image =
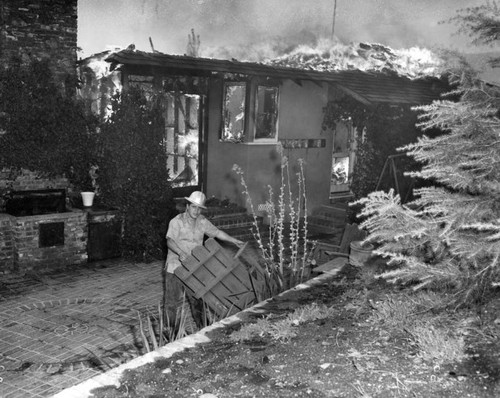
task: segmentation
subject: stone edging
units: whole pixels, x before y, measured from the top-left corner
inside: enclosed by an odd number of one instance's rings
[[[125,370],[137,368],[160,358],[167,358],[188,348],[192,348],[201,343],[207,343],[211,341],[206,335],[210,331],[222,328],[236,325],[244,321],[245,315],[249,313],[259,313],[263,312],[262,307],[274,298],[270,298],[227,318],[208,326],[196,333],[170,343],[156,350],[143,355],[115,368],[55,394],[52,398],[91,398],[93,389],[111,385],[119,386],[121,376]],[[336,273],[330,272],[319,276],[282,293],[276,297],[282,297],[294,291],[306,289],[312,286],[320,284],[330,279],[342,269],[338,269]]]

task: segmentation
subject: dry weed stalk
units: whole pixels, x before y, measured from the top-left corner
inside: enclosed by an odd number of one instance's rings
[[[295,199],[292,190],[289,160],[284,154],[280,146],[279,151],[281,158],[281,169],[280,178],[281,184],[276,205],[274,201],[272,186],[268,186],[269,198],[266,202],[266,210],[269,216],[269,239],[266,245],[261,235],[256,214],[248,187],[244,177],[244,172],[236,163],[233,167],[233,171],[239,176],[245,197],[253,217],[252,233],[257,242],[263,257],[268,285],[268,289],[271,296],[282,291],[287,288],[303,281],[314,249],[314,242],[309,241],[307,237],[307,201],[304,165],[303,159],[298,159],[299,171],[296,175],[298,184],[298,194]],[[290,232],[286,234],[287,224]],[[302,249],[302,256],[299,254]]]

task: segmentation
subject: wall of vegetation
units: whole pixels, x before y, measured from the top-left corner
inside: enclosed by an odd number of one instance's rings
[[[55,85],[51,70],[46,62],[35,62],[23,67],[12,62],[11,67],[0,70],[0,169],[9,168],[32,170],[51,176],[66,176],[77,190],[89,183],[88,166],[97,162],[97,133],[99,121],[93,114],[87,111],[83,103],[64,93]]]
[[[163,120],[161,116],[161,101],[154,99],[149,103],[139,89],[133,89],[122,95],[115,96],[112,101],[113,115],[107,120],[102,120],[95,116],[83,102],[58,90],[54,83],[50,68],[44,62],[35,62],[25,68],[18,65],[0,71],[0,169],[12,169],[36,171],[51,176],[66,176],[70,182],[74,203],[78,202],[79,192],[93,189],[89,172],[94,165],[98,167],[98,204],[118,208],[123,220],[122,254],[126,257],[143,260],[165,257],[164,237],[169,220],[175,213],[163,144]],[[0,190],[4,203],[9,194],[8,186]]]

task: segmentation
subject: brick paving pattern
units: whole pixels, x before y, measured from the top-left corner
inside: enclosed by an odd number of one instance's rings
[[[43,275],[33,273],[24,275],[0,274],[0,398],[12,398],[49,397],[64,389],[88,379],[144,353],[142,349],[138,332],[138,313],[156,312],[162,296],[161,262],[143,263],[132,263],[119,259],[93,263]]]

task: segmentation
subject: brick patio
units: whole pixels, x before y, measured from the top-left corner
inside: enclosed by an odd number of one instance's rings
[[[137,311],[144,313],[155,310],[162,297],[161,262],[146,263],[133,263],[122,260],[101,261],[62,272],[47,274],[0,274],[0,398],[49,397],[64,389],[100,374],[108,369],[143,354],[136,335]],[[98,358],[105,362],[100,364]]]

